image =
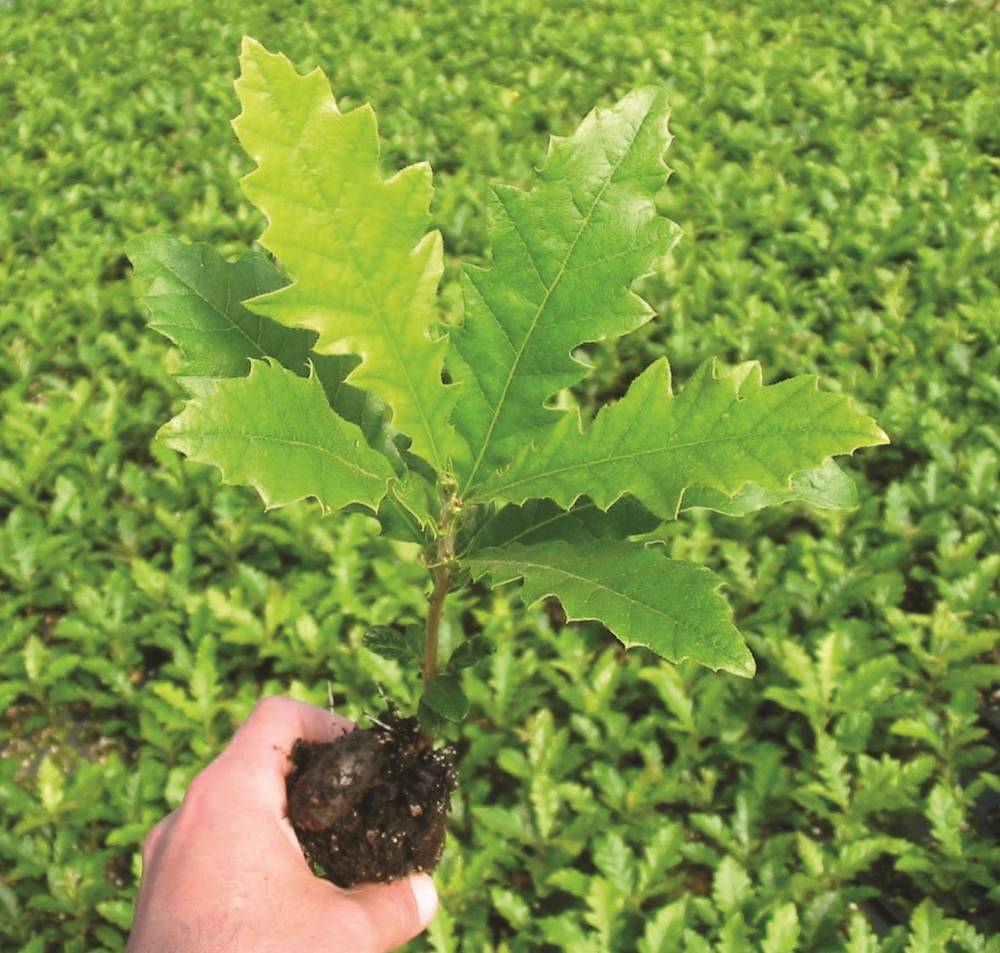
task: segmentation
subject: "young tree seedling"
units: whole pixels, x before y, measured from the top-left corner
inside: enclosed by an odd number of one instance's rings
[[[326,513],[350,507],[372,513],[388,537],[419,543],[431,582],[424,630],[378,627],[366,637],[369,648],[420,669],[420,722],[432,733],[469,712],[458,673],[491,653],[486,638],[474,634],[443,659],[438,632],[448,595],[469,580],[522,581],[525,602],[556,596],[570,620],[598,619],[627,646],[643,645],[673,663],[687,657],[713,669],[750,677],[755,665],[713,574],[695,563],[672,559],[645,538],[686,509],[702,506],[734,514],[790,499],[825,507],[852,505],[855,488],[831,457],[887,441],[874,421],[806,375],[765,386],[759,364],[706,362],[676,394],[666,358],[647,366],[620,400],[601,408],[591,423],[551,399],[582,381],[588,369],[572,355],[582,344],[618,338],[651,320],[654,311],[631,288],[671,251],[679,229],[657,212],[654,198],[667,181],[668,107],[663,87],[639,88],[610,108],[593,110],[569,138],[553,138],[533,188],[493,187],[486,206],[493,259],[488,267],[463,267],[464,319],[452,327],[440,323],[436,297],[443,270],[442,237],[430,230],[431,168],[422,163],[383,177],[375,115],[367,105],[342,114],[321,71],[299,76],[285,58],[246,38],[236,88],[243,108],[233,126],[256,167],[243,181],[244,192],[268,220],[259,242],[271,257],[252,251],[229,263],[210,247],[158,237],[139,237],[128,248],[155,328],[175,341],[186,358],[178,376],[191,395],[181,413],[163,427],[158,438],[192,459],[219,467],[224,482],[254,486],[269,509],[313,497]]]

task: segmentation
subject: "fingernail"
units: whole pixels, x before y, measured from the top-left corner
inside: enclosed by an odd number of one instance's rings
[[[432,880],[427,874],[416,874],[410,878],[411,887],[416,901],[420,925],[422,929],[427,927],[435,915],[438,907],[438,893]]]

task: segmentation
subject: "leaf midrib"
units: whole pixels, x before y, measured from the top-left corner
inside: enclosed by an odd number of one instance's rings
[[[272,436],[235,431],[209,430],[199,428],[194,434],[180,430],[167,433],[168,438],[195,438],[201,441],[218,440],[232,440],[238,443],[247,442],[258,442],[274,444],[317,452],[330,457],[356,473],[379,480],[390,478],[373,471],[366,470],[360,465],[353,463],[330,448],[317,444],[285,437]]]

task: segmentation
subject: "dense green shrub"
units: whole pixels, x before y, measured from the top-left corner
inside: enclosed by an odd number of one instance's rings
[[[692,514],[669,532],[671,553],[709,562],[723,577],[761,669],[751,684],[620,652],[604,632],[474,590],[450,615],[449,626],[480,627],[500,643],[461,739],[463,778],[440,882],[444,908],[421,949],[951,951],[1000,949],[1000,893],[995,726],[997,673],[1000,266],[997,260],[1000,152],[1000,22],[988,7],[967,3],[633,3],[418,3],[205,5],[11,1],[0,5],[0,657],[0,946],[31,951],[122,949],[142,838],[265,691],[323,701],[328,679],[344,712],[357,718],[381,688],[407,702],[400,670],[358,647],[366,624],[420,618],[423,580],[388,542],[370,542],[359,517],[315,525],[305,507],[262,516],[254,499],[150,443],[179,395],[169,375],[172,353],[143,328],[122,250],[127,238],[153,229],[242,251],[262,227],[237,190],[247,163],[224,124],[238,109],[230,82],[243,32],[289,54],[300,68],[321,63],[345,106],[369,99],[378,111],[390,166],[430,158],[437,173],[435,215],[449,256],[444,300],[457,303],[456,264],[485,252],[481,212],[487,180],[527,181],[550,133],[567,134],[586,110],[648,80],[667,83],[674,110],[673,176],[662,206],[687,232],[664,270],[643,287],[663,318],[613,351],[594,347],[585,400],[619,393],[640,364],[666,352],[681,382],[706,355],[761,359],[771,378],[815,369],[828,387],[860,395],[894,444],[853,460],[863,503],[853,514],[815,515],[789,506],[738,521]]]

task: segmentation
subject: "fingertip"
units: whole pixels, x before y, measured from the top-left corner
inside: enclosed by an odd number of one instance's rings
[[[431,922],[436,914],[440,902],[434,881],[426,874],[414,874],[409,878],[411,887],[416,903],[418,914],[418,918],[421,929],[425,929]]]

